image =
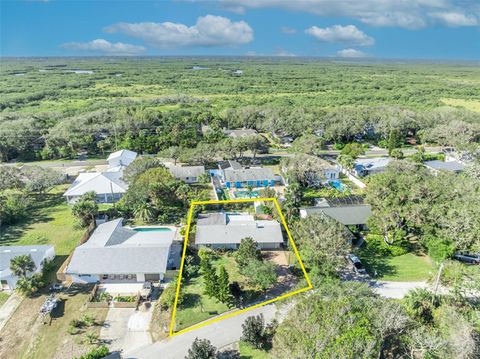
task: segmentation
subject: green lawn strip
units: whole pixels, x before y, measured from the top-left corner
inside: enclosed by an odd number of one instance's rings
[[[29,212],[24,219],[13,225],[0,229],[0,245],[41,245],[50,244],[54,245],[56,255],[61,256],[67,256],[73,251],[85,230],[76,225],[75,219],[71,213],[71,207],[67,204],[62,196],[68,185],[62,185],[56,187],[48,193],[36,196],[33,207]]]
[[[266,351],[254,348],[248,344],[242,341],[239,342],[239,346],[240,358],[243,359],[266,359],[270,358],[270,355]]]
[[[215,298],[211,298],[203,294],[203,276],[199,276],[191,279],[188,284],[182,283],[184,292],[184,301],[178,309],[176,315],[176,331],[181,330],[225,312],[229,310],[228,306],[222,303],[218,302]]]
[[[433,265],[427,256],[420,256],[410,253],[398,256],[387,256],[375,254],[374,252],[366,250],[360,250],[359,255],[366,268],[367,272],[371,275],[377,274],[375,278],[380,280],[406,282],[407,281],[423,281],[429,278],[433,272]]]
[[[210,298],[203,293],[204,287],[202,274],[186,282],[182,282],[185,297],[184,301],[178,309],[176,316],[176,330],[180,330],[211,318],[228,311],[235,309],[217,301],[215,298]],[[230,283],[235,282],[239,283],[243,290],[247,291],[250,296],[250,301],[255,299],[255,289],[247,285],[245,277],[240,272],[234,257],[230,253],[226,253],[219,256],[213,261],[213,265],[218,269],[223,265],[229,274],[229,279]]]
[[[9,293],[4,292],[0,292],[0,307],[7,301],[10,295]]]

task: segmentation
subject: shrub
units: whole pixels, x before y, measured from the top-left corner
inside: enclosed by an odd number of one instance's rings
[[[101,359],[109,355],[109,351],[107,346],[106,345],[102,345],[102,346],[95,348],[94,348],[89,352],[79,357],[78,359]]]
[[[409,252],[411,245],[407,240],[403,239],[395,240],[392,246],[384,242],[383,236],[374,234],[368,234],[366,238],[367,244],[367,248],[373,251],[377,254],[387,256],[398,256],[403,255]]]
[[[241,340],[256,348],[260,349],[264,346],[265,332],[265,325],[264,318],[262,314],[256,316],[252,316],[248,317],[242,325],[242,335]]]

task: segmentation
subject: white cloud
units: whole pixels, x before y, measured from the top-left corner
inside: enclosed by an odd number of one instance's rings
[[[294,57],[297,55],[284,49],[276,49],[273,54],[274,56],[283,57]]]
[[[343,26],[341,25],[335,25],[331,27],[321,28],[313,26],[305,30],[306,33],[314,37],[320,41],[335,43],[346,43],[359,46],[370,46],[374,44],[375,40],[361,31],[356,26],[352,25]]]
[[[286,34],[294,34],[298,31],[296,29],[288,27],[289,26],[282,26],[281,29],[282,32]]]
[[[96,52],[100,52],[111,55],[134,55],[139,54],[145,51],[146,47],[129,44],[119,42],[113,43],[103,39],[98,39],[88,42],[70,42],[60,45],[64,48],[72,50],[85,51]]]
[[[441,22],[448,26],[452,27],[471,26],[475,26],[480,24],[480,20],[472,15],[467,15],[461,12],[435,12],[430,14],[430,16],[437,19]]]
[[[281,8],[289,10],[306,12],[321,16],[332,16],[353,18],[369,25],[382,27],[391,26],[413,29],[424,27],[432,23],[438,22],[445,23],[440,17],[431,14],[437,12],[456,12],[462,14],[475,12],[475,7],[479,5],[477,0],[218,0],[225,8],[233,7],[237,9],[256,8]],[[456,26],[468,26],[472,20],[464,22],[458,21]],[[474,19],[478,21],[478,15]]]
[[[196,24],[190,27],[184,24],[168,22],[158,23],[151,22],[133,23],[119,23],[103,28],[108,33],[121,33],[133,37],[142,39],[153,46],[161,48],[195,47],[234,46],[250,43],[253,39],[253,29],[244,21],[233,22],[228,18],[220,16],[207,15],[198,18]]]
[[[355,49],[350,48],[341,50],[340,49],[337,53],[338,58],[339,57],[346,58],[363,58],[368,56],[367,54],[361,51]]]

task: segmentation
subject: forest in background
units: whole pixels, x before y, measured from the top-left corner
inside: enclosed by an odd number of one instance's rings
[[[41,58],[37,59],[3,59],[0,74],[0,161],[66,158],[75,158],[80,151],[93,154],[124,147],[145,153],[157,153],[173,146],[192,148],[204,143],[211,144],[219,140],[215,134],[208,139],[200,130],[206,123],[219,133],[222,128],[249,127],[264,132],[275,131],[297,137],[304,134],[319,133],[325,142],[346,143],[365,136],[372,142],[386,139],[393,129],[405,136],[417,136],[419,142],[453,146],[477,141],[480,133],[480,68],[474,64],[448,64],[343,62],[313,59],[233,58]]]

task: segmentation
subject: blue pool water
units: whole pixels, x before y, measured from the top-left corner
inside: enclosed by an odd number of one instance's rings
[[[242,198],[240,199],[246,198],[250,198],[250,194],[251,196],[251,198],[258,198],[259,196],[259,192],[257,191],[253,191],[251,192],[253,193],[249,194],[248,191],[241,190],[243,191],[238,191],[234,192],[235,198]]]
[[[132,229],[138,232],[160,232],[171,231],[171,229],[166,227],[138,227]]]
[[[330,181],[331,186],[342,192],[346,189],[346,187],[342,182],[338,180],[333,180],[335,181]]]

